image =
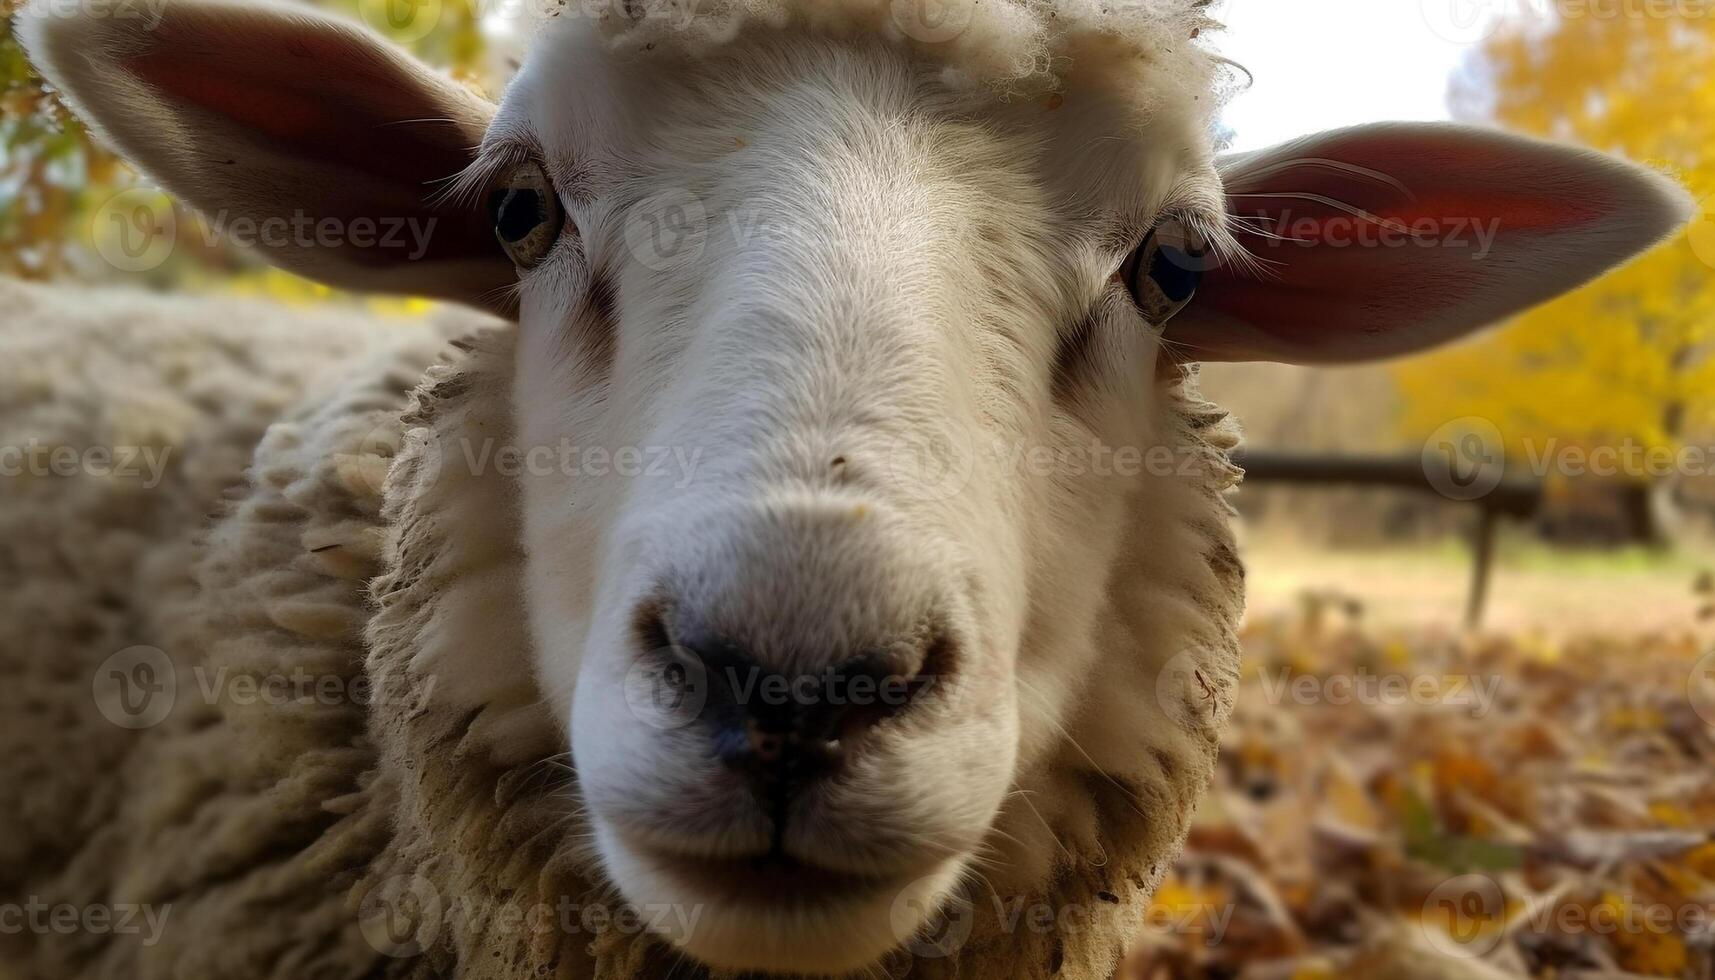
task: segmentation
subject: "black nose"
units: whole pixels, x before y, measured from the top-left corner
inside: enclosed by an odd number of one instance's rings
[[[743,647],[716,639],[702,639],[692,644],[676,643],[677,655],[693,659],[707,686],[707,700],[700,717],[711,738],[714,754],[724,765],[745,775],[758,795],[775,800],[789,798],[807,784],[836,772],[854,739],[877,724],[904,711],[925,695],[936,677],[928,668],[945,657],[943,645],[898,644],[852,658],[812,673],[791,674],[765,667]]]

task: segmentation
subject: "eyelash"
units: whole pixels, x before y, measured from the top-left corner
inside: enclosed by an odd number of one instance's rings
[[[1157,326],[1163,326],[1193,301],[1203,274],[1209,267],[1210,248],[1205,236],[1198,230],[1200,222],[1185,212],[1163,211],[1126,255],[1114,275],[1147,321]]]

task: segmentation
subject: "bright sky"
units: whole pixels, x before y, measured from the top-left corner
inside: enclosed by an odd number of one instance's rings
[[[1234,99],[1223,118],[1234,132],[1234,150],[1256,149],[1316,131],[1381,120],[1440,120],[1448,118],[1447,97],[1450,78],[1467,53],[1484,41],[1502,14],[1529,14],[1550,6],[1549,0],[1224,0],[1216,15],[1229,29],[1216,39],[1215,49],[1249,69],[1256,77],[1255,86]],[[492,39],[510,39],[514,24],[503,12],[484,18],[483,26]],[[509,5],[501,0],[490,3],[499,12]]]
[[[1227,0],[1218,16],[1230,29],[1216,41],[1217,49],[1255,73],[1255,86],[1232,101],[1224,118],[1235,134],[1235,150],[1255,149],[1318,130],[1387,119],[1430,120],[1446,119],[1449,79],[1467,53],[1481,41],[1501,0]]]

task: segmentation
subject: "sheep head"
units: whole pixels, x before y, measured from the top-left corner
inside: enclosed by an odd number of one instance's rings
[[[1187,362],[1214,358],[1333,362],[1402,354],[1451,339],[1584,281],[1659,239],[1687,213],[1682,193],[1654,175],[1584,151],[1452,126],[1369,126],[1238,159],[1216,157],[1219,62],[1199,47],[1204,4],[1161,0],[1125,11],[990,5],[955,36],[922,36],[884,4],[804,2],[746,22],[720,9],[677,29],[619,11],[549,22],[498,110],[355,27],[295,8],[174,2],[152,23],[43,0],[20,15],[30,55],[104,138],[217,223],[248,222],[271,261],[341,286],[458,299],[517,317],[513,454],[443,446],[444,465],[508,465],[519,496],[531,657],[472,650],[485,668],[529,670],[570,749],[603,869],[633,904],[698,908],[668,940],[716,967],[818,973],[861,970],[910,939],[970,877],[1025,890],[1049,874],[1043,854],[1074,838],[1094,861],[1110,819],[1160,823],[1155,858],[1167,858],[1206,777],[1237,655],[1231,634],[1241,592],[1218,491],[1234,478],[1186,390]],[[1122,806],[1103,815],[1052,798],[1063,772],[1110,783]]]

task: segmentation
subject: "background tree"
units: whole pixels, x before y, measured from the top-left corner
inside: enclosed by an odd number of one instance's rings
[[[1502,330],[1398,368],[1407,430],[1420,435],[1462,415],[1487,418],[1503,432],[1510,462],[1529,462],[1553,445],[1572,448],[1613,447],[1678,452],[1687,441],[1715,430],[1715,213],[1708,198],[1715,193],[1715,10],[1700,16],[1648,16],[1669,9],[1659,5],[1592,6],[1569,5],[1554,19],[1531,17],[1507,23],[1473,58],[1454,86],[1453,104],[1460,115],[1628,156],[1677,175],[1701,202],[1694,228],[1590,286],[1523,316]],[[1660,538],[1649,500],[1653,466],[1632,467],[1621,477],[1620,506],[1635,533]],[[1565,475],[1549,471],[1550,485],[1566,488]]]
[[[102,208],[140,183],[136,174],[94,142],[29,66],[12,28],[25,0],[0,0],[5,22],[0,28],[0,274],[42,279],[72,276],[97,279],[115,272],[103,259],[98,239],[113,232]],[[451,67],[455,79],[494,92],[513,67],[502,50],[489,43],[478,15],[483,8],[471,0],[321,0],[313,4],[359,20],[404,44],[432,64]],[[143,278],[161,288],[209,287],[263,292],[284,299],[321,299],[333,291],[272,268],[249,255],[196,234],[178,234],[170,257],[157,267],[126,277],[131,283]],[[155,219],[172,219],[180,229],[200,227],[198,216],[160,196]]]

